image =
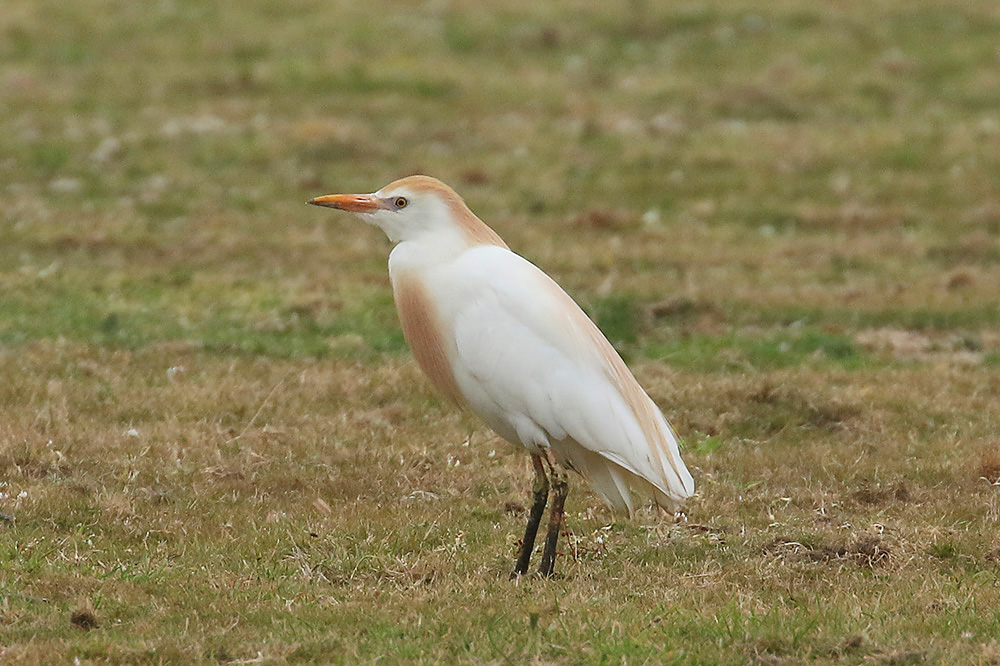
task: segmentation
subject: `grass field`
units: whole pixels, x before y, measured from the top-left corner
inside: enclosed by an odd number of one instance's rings
[[[0,510],[0,605],[0,663],[763,664],[999,664],[1000,650],[1000,9],[990,0],[619,2],[427,2],[3,0],[0,25]],[[699,491],[678,519],[649,512],[618,522],[580,482],[573,481],[558,579],[508,581],[532,480],[525,457],[437,398],[407,352],[395,318],[385,265],[389,244],[377,230],[302,202],[329,192],[369,191],[416,171],[442,177],[512,246],[559,280],[602,326],[682,436]]]

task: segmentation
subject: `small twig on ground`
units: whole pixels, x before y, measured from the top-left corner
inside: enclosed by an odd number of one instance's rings
[[[283,383],[285,379],[281,379],[270,391],[265,397],[252,417],[239,434],[232,438],[227,440],[227,444],[240,439],[252,426],[261,413],[266,404],[277,390]]]

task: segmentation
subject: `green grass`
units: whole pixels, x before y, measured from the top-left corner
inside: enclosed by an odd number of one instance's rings
[[[130,285],[114,294],[114,303],[110,305],[108,294],[100,288],[81,292],[72,288],[24,290],[0,305],[0,341],[14,345],[36,340],[62,339],[103,347],[135,350],[156,343],[181,342],[223,354],[248,354],[273,357],[316,358],[364,353],[370,358],[382,353],[398,353],[406,349],[402,336],[396,325],[391,300],[382,292],[346,311],[315,313],[309,306],[283,302],[282,294],[255,292],[253,307],[240,308],[207,302],[221,294],[198,294],[187,284],[163,286],[143,284]],[[198,319],[190,319],[186,312],[197,312]]]
[[[813,329],[771,334],[764,338],[744,337],[735,334],[693,337],[651,347],[645,350],[649,358],[661,360],[675,367],[700,371],[753,369],[768,370],[807,365],[822,367],[828,365],[850,368],[865,367],[869,356],[858,348],[849,336],[832,334]]]
[[[1000,366],[1000,150],[998,16],[991,2],[808,3],[798,0],[683,3],[496,2],[480,7],[428,3],[194,2],[6,0],[0,22],[0,513],[0,580],[0,663],[793,664],[995,663],[1000,660],[998,370]],[[679,431],[699,490],[677,521],[645,510],[627,522],[608,514],[584,483],[574,479],[557,579],[508,581],[531,482],[525,458],[435,396],[404,347],[386,274],[387,240],[353,219],[303,205],[319,193],[367,191],[417,171],[449,181],[507,242],[558,280],[596,320]]]

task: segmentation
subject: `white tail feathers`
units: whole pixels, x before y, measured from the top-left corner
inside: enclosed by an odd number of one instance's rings
[[[664,511],[674,512],[684,500],[693,494],[694,484],[690,474],[682,462],[680,466],[683,476],[678,475],[676,479],[669,479],[665,488],[653,483],[600,453],[590,451],[570,438],[550,443],[559,463],[576,471],[587,480],[592,489],[614,512],[630,516],[637,508],[632,492],[652,498]],[[663,467],[674,472],[674,466],[667,463]]]

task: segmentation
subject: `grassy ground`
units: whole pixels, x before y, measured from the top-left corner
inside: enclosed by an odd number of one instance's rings
[[[0,521],[0,663],[146,663],[833,664],[1000,663],[1000,306],[1000,14],[990,1],[536,3],[513,0],[476,8],[433,2],[160,2],[5,0],[0,27],[0,511],[17,519]],[[508,582],[531,480],[524,458],[432,394],[404,347],[384,270],[388,244],[377,231],[302,203],[318,193],[370,190],[415,171],[451,182],[510,244],[555,276],[597,319],[678,428],[700,489],[681,520],[646,514],[618,523],[579,482],[572,487],[559,579]]]

